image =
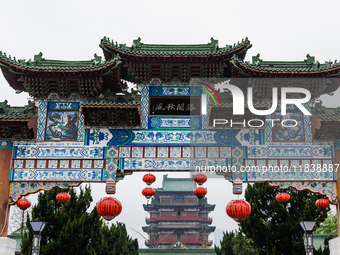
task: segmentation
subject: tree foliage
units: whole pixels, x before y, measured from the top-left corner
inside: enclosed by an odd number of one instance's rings
[[[312,233],[317,234],[336,235],[338,235],[337,218],[336,214],[329,212],[325,221],[321,223],[319,228],[318,228]]]
[[[249,238],[248,238],[241,233],[236,231],[235,233],[232,231],[228,233],[227,231],[223,233],[223,238],[220,242],[220,247],[215,246],[215,251],[217,255],[255,255],[259,254],[257,250],[253,245],[253,241]]]
[[[260,254],[286,254],[295,255],[305,254],[305,250],[303,238],[304,232],[299,223],[308,220],[317,220],[316,227],[326,218],[322,218],[320,210],[315,206],[315,202],[319,197],[318,195],[309,193],[305,191],[299,192],[292,190],[285,190],[290,196],[290,201],[287,203],[284,212],[281,204],[275,199],[276,195],[281,192],[279,189],[270,188],[265,184],[256,183],[248,186],[245,192],[245,198],[250,204],[252,208],[252,213],[245,221],[241,223],[242,230],[248,238],[252,239],[256,248],[260,249]],[[327,218],[327,209],[325,215]]]
[[[42,232],[40,247],[40,254],[45,255],[72,255],[76,255],[80,254],[89,255],[102,255],[107,254],[111,255],[122,254],[138,254],[138,244],[137,239],[133,240],[128,237],[125,225],[121,223],[113,224],[109,230],[94,208],[91,212],[87,212],[92,201],[91,190],[88,186],[83,189],[81,188],[78,196],[73,188],[68,191],[71,197],[70,201],[65,204],[63,211],[61,205],[56,199],[56,195],[62,191],[58,188],[48,192],[43,192],[39,194],[37,205],[33,206],[31,215],[27,222],[27,227],[30,231],[23,236],[21,247],[21,254],[26,255],[31,254],[33,233],[29,223],[30,219],[46,222],[46,226]]]

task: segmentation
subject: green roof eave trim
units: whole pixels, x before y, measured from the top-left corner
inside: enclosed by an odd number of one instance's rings
[[[315,63],[315,58],[307,54],[307,58],[303,61],[263,61],[260,57],[260,53],[252,57],[252,63],[245,61],[241,60],[235,53],[231,59],[230,63],[245,76],[250,76],[250,74],[245,73],[241,66],[245,67],[250,68],[257,71],[280,72],[284,73],[287,72],[313,72],[328,71],[332,69],[340,69],[340,62],[334,61],[334,63],[330,61],[320,64],[317,60]]]
[[[247,37],[240,42],[220,48],[218,45],[218,40],[211,38],[211,42],[206,44],[178,45],[152,44],[145,44],[141,42],[141,38],[134,40],[132,46],[130,47],[125,44],[118,44],[116,41],[115,43],[107,37],[104,37],[101,41],[100,47],[107,51],[112,53],[108,47],[112,49],[112,48],[122,52],[133,54],[146,55],[189,55],[193,56],[206,55],[211,55],[227,53],[241,49],[246,50],[250,48],[251,46],[250,42]]]
[[[120,58],[118,54],[109,60],[103,61],[101,57],[94,53],[94,59],[87,61],[75,61],[53,60],[49,60],[42,58],[42,54],[41,52],[37,55],[34,56],[34,62],[30,58],[28,61],[24,60],[16,60],[16,57],[12,58],[10,55],[8,56],[0,50],[0,65],[7,67],[11,66],[15,66],[19,68],[47,71],[50,70],[65,71],[69,71],[92,70],[97,68],[101,68],[115,63],[115,67],[121,64]]]

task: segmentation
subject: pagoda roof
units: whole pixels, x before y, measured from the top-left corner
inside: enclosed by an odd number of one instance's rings
[[[113,58],[106,61],[102,61],[102,58],[96,54],[94,54],[94,59],[89,60],[85,61],[76,61],[54,60],[49,60],[42,57],[43,56],[42,52],[34,56],[34,60],[33,61],[30,59],[26,61],[25,59],[19,60],[21,59],[12,58],[11,55],[8,56],[0,50],[0,64],[7,67],[9,66],[18,68],[25,69],[32,71],[59,71],[63,72],[86,71],[93,71],[109,65],[113,65],[119,63],[119,57]]]
[[[164,176],[163,174],[162,188],[157,188],[154,190],[159,191],[188,191],[192,192],[197,186],[193,179],[194,178],[169,178],[167,174],[165,174]]]
[[[5,102],[0,102],[0,138],[3,139],[23,139],[21,140],[33,139],[36,133],[37,115],[38,110],[34,103],[29,101],[28,105],[24,107],[13,107],[9,105],[7,100],[3,101]]]
[[[234,54],[243,51],[245,51],[251,47],[250,42],[247,37],[240,42],[236,43],[233,45],[227,45],[224,47],[219,47],[218,41],[211,37],[210,42],[206,44],[173,45],[165,44],[145,44],[141,42],[141,38],[134,40],[132,46],[130,47],[125,44],[118,44],[116,41],[115,43],[107,37],[104,37],[101,41],[100,46],[104,52],[115,52],[126,55],[145,56],[160,56],[164,57],[179,56],[215,56],[219,55]]]
[[[125,91],[126,89],[120,80],[120,68],[121,62],[119,56],[113,56],[110,59],[102,61],[101,57],[95,54],[93,59],[86,61],[75,61],[51,60],[43,58],[41,52],[34,56],[34,60],[18,60],[0,51],[0,66],[6,79],[12,88],[18,91],[23,91],[27,92],[32,96],[36,98],[45,98],[51,93],[61,94],[60,97],[66,97],[73,93],[78,93],[78,87],[77,80],[84,82],[78,86],[82,86],[80,93],[85,98],[91,95],[96,94],[105,88],[109,88],[113,91]],[[69,93],[59,92],[65,88],[60,89],[57,85],[55,90],[49,83],[53,84],[61,79],[71,83]]]
[[[334,61],[336,62],[329,61],[322,64],[317,61],[315,61],[315,57],[311,56],[308,54],[306,55],[306,59],[302,61],[264,61],[260,58],[260,54],[256,54],[258,55],[252,57],[252,63],[245,61],[241,59],[236,55],[233,56],[230,61],[234,69],[236,69],[233,76],[235,76],[236,70],[238,70],[238,77],[256,77],[261,75],[264,76],[264,74],[271,75],[270,77],[278,77],[283,76],[289,74],[294,75],[294,77],[305,77],[303,76],[312,77],[309,75],[318,75],[317,77],[340,77],[340,62]]]

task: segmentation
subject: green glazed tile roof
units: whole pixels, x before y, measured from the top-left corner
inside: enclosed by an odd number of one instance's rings
[[[167,175],[163,175],[162,189],[157,189],[155,190],[164,191],[192,191],[196,188],[196,184],[193,180],[192,178],[168,178]]]
[[[102,59],[100,56],[94,55],[94,59],[87,61],[74,61],[52,60],[48,60],[42,57],[43,54],[41,52],[37,55],[35,55],[33,62],[31,59],[27,61],[25,60],[16,60],[16,57],[12,58],[10,55],[8,56],[0,50],[0,66],[3,61],[3,63],[15,65],[22,68],[26,68],[42,70],[61,70],[59,71],[67,70],[72,71],[72,70],[76,71],[81,70],[91,70],[97,68],[103,67],[111,64],[115,62],[117,66],[120,62],[118,56],[106,61],[102,61]]]
[[[28,119],[36,117],[36,113],[33,112],[34,107],[35,109],[34,103],[32,103],[25,107],[12,107],[7,104],[8,103],[6,99],[4,102],[0,102],[0,120],[9,119]]]
[[[170,45],[158,44],[160,45],[152,44],[145,44],[141,42],[141,38],[134,40],[131,47],[126,46],[126,44],[118,44],[116,41],[115,43],[107,37],[103,37],[100,47],[106,47],[102,44],[105,44],[111,47],[124,52],[129,53],[145,55],[199,55],[203,55],[218,54],[232,51],[242,47],[250,48],[251,46],[250,42],[247,37],[240,42],[236,44],[232,45],[227,45],[221,48],[218,45],[218,40],[211,38],[210,40],[211,42],[206,44],[188,45]]]
[[[340,62],[335,61],[334,63],[330,61],[325,63],[321,64],[317,61],[315,61],[315,57],[311,56],[307,53],[305,61],[264,61],[260,58],[260,54],[256,54],[258,55],[252,57],[252,63],[248,62],[249,61],[243,62],[237,55],[233,55],[231,62],[236,68],[237,66],[236,61],[243,65],[256,70],[263,71],[286,72],[319,72],[321,71],[340,67]]]

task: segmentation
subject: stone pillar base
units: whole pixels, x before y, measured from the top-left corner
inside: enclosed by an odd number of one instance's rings
[[[329,239],[329,243],[330,255],[340,255],[340,237],[335,237],[337,238],[334,238],[330,240]]]
[[[0,255],[14,255],[15,253],[16,245],[16,241],[12,239],[5,237],[0,237]]]

